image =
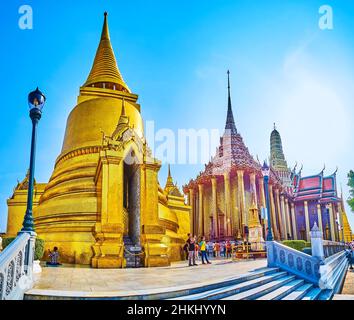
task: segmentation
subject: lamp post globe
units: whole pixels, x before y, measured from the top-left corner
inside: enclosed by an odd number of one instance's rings
[[[269,180],[270,168],[267,164],[265,160],[264,163],[262,167],[262,172],[264,180],[264,189],[266,198],[267,216],[268,224],[267,241],[273,241],[273,237],[271,223],[270,210],[269,195],[269,191],[268,186]]]
[[[27,206],[22,228],[20,232],[27,232],[34,233],[33,213],[32,209],[33,205],[33,192],[34,182],[35,160],[36,139],[37,133],[37,126],[42,114],[42,110],[44,106],[46,99],[44,94],[37,88],[28,95],[28,103],[30,110],[29,114],[32,121],[31,151],[30,156],[29,178],[28,185]]]
[[[30,110],[30,116],[32,120],[32,114],[39,114],[39,118],[40,118],[46,99],[45,95],[38,89],[38,87],[33,91],[29,93],[28,98],[28,103]]]

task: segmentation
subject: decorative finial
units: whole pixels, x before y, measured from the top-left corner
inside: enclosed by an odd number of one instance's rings
[[[302,169],[303,169],[303,165],[302,163],[300,170],[298,174],[301,175]]]
[[[276,130],[276,123],[274,121],[274,130]]]
[[[172,177],[171,176],[170,163],[169,165],[168,163],[168,177]]]
[[[108,14],[107,11],[105,11],[104,14],[105,18]]]
[[[296,161],[294,168],[293,167],[293,172],[295,172],[297,167],[297,163]]]
[[[228,69],[227,73],[228,79],[228,96],[230,100],[230,72]]]

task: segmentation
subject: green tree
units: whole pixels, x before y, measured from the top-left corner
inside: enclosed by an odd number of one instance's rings
[[[352,211],[354,212],[354,172],[353,170],[349,170],[351,171],[348,174],[348,185],[350,189],[349,192],[350,192],[350,196],[347,202],[348,202],[349,206],[350,206]]]

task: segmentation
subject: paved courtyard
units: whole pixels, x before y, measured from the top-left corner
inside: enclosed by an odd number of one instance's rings
[[[343,287],[341,294],[337,294],[335,295],[333,300],[354,300],[354,274],[353,270],[348,269]]]
[[[43,270],[36,282],[34,288],[27,293],[38,295],[85,296],[130,295],[158,292],[162,289],[167,290],[186,288],[196,285],[203,285],[231,278],[259,268],[266,267],[266,259],[256,259],[258,260],[239,261],[223,260],[215,261],[210,265],[201,265],[192,267],[188,267],[185,262],[179,262],[173,263],[171,267],[151,268],[125,269],[100,269],[65,267],[53,268],[43,267]]]
[[[343,295],[354,295],[354,274],[353,270],[348,269],[345,280],[342,292]]]

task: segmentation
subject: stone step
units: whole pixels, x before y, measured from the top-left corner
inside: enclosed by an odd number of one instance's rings
[[[220,300],[254,300],[261,296],[266,294],[277,289],[290,282],[296,279],[294,275],[287,275],[263,285],[237,294],[236,295],[232,295],[222,299]]]
[[[322,290],[320,288],[316,287],[312,288],[309,292],[308,291],[305,295],[301,300],[317,300],[317,299],[320,294]]]
[[[221,286],[217,288],[203,292],[195,294],[183,296],[173,299],[174,300],[214,300],[219,299],[254,288],[272,281],[278,279],[287,275],[287,272],[277,272],[269,275],[258,277],[254,279],[246,281],[242,281],[242,282],[227,286]]]
[[[275,290],[256,299],[257,300],[279,300],[291,293],[304,284],[304,280],[300,279],[296,279],[296,280],[290,282]]]
[[[322,290],[319,295],[317,299],[318,300],[330,300],[332,299],[334,295],[334,291],[329,289],[324,289],[326,290]]]
[[[282,300],[301,300],[313,287],[314,286],[310,283],[307,283],[303,285],[289,294],[282,298]]]

